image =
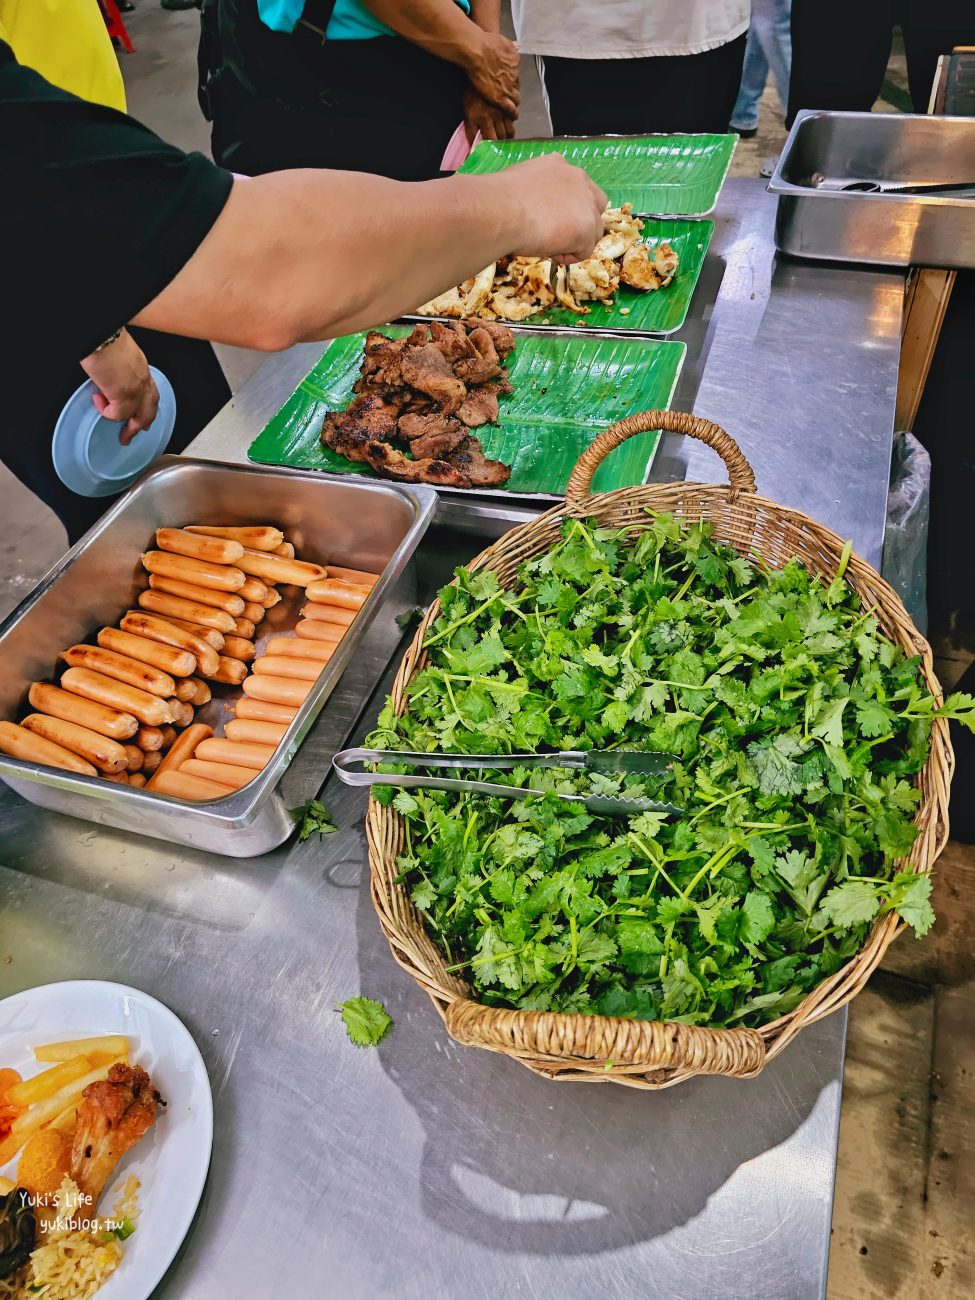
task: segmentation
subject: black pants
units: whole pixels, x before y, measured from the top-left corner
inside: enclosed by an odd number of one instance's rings
[[[746,38],[744,34],[730,42],[698,55],[619,59],[573,59],[550,57],[537,59],[555,135],[670,133],[719,133],[727,131],[740,83]]]
[[[56,378],[41,407],[32,403],[29,416],[4,421],[0,459],[26,486],[58,515],[72,545],[109,507],[116,497],[88,498],[74,493],[60,481],[53,466],[51,439],[58,416],[71,394],[86,378],[80,367]],[[180,453],[231,397],[230,389],[210,343],[133,327],[130,332],[151,362],[167,376],[174,389],[177,412],[174,431],[166,452]]]
[[[939,55],[950,52],[954,45],[975,44],[975,0],[792,0],[792,66],[788,112],[789,126],[802,108],[869,112],[881,90],[891,50],[893,26],[900,24],[904,37],[910,94],[915,112],[926,113]]]
[[[463,71],[398,37],[378,37],[373,39],[331,42],[322,47],[320,92],[317,103],[252,99],[242,94],[231,74],[217,83],[211,95],[213,158],[225,167],[251,176],[291,168],[308,167],[368,172],[406,181],[437,178],[445,148],[463,117],[463,93],[467,83]]]

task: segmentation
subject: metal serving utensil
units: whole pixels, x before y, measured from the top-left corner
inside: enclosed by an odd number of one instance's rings
[[[599,814],[629,816],[645,812],[678,813],[684,810],[672,803],[637,797],[595,794],[581,795],[516,787],[494,783],[423,775],[401,775],[356,770],[354,765],[378,762],[423,767],[501,770],[524,766],[549,768],[558,767],[595,773],[635,773],[643,775],[663,775],[675,760],[675,755],[659,751],[564,751],[548,754],[481,755],[429,753],[353,748],[336,753],[332,761],[336,774],[344,783],[355,786],[387,785],[402,788],[430,788],[514,798],[540,797],[552,792],[565,801],[583,805],[588,811]]]
[[[837,187],[839,192],[881,193],[903,195],[931,195],[955,193],[969,191],[975,194],[975,181],[944,183],[925,183],[893,182],[870,180],[849,181]]]

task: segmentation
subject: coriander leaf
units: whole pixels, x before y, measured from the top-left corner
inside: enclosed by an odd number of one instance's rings
[[[416,907],[423,911],[429,911],[435,902],[437,897],[436,889],[429,880],[422,880],[412,889],[410,897]]]
[[[414,813],[419,807],[417,799],[406,790],[401,789],[393,796],[392,805],[401,815],[406,815]]]
[[[871,920],[875,917],[880,908],[880,901],[876,888],[872,883],[856,879],[848,880],[827,892],[820,903],[820,911],[834,925],[839,928],[851,928]]]
[[[845,708],[850,698],[845,696],[841,698],[830,701],[823,705],[818,714],[812,730],[813,735],[821,738],[829,744],[841,747],[843,742],[843,730],[842,719]]]
[[[741,909],[741,934],[744,941],[751,944],[759,944],[767,937],[774,925],[774,911],[771,898],[766,893],[751,889],[746,896]]]
[[[897,912],[905,922],[911,926],[918,938],[923,937],[935,922],[935,915],[929,900],[932,886],[931,878],[928,874],[900,873],[892,880],[888,893],[888,906]]]
[[[797,755],[803,752],[803,747],[798,738],[787,735],[780,735],[765,745],[755,742],[747,746],[749,763],[762,793],[772,795],[798,794],[804,788],[800,768],[794,760]]]
[[[348,1000],[338,1006],[350,1040],[358,1047],[376,1046],[385,1035],[393,1022],[381,1003],[366,997],[359,996]]]
[[[318,799],[310,799],[304,804],[289,810],[290,815],[298,827],[299,842],[304,842],[313,834],[317,834],[321,837],[329,833],[335,832],[337,828],[330,814],[323,804]]]
[[[861,735],[868,738],[875,738],[885,734],[890,730],[894,715],[890,709],[880,701],[871,699],[857,706],[856,713],[857,725]]]

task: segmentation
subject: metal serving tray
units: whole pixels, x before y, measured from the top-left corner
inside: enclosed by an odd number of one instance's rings
[[[399,580],[433,517],[438,499],[433,488],[353,479],[339,480],[283,470],[231,465],[165,456],[77,543],[0,626],[0,655],[5,669],[0,682],[0,718],[22,718],[27,708],[26,695],[32,680],[49,680],[62,649],[91,638],[101,626],[114,625],[148,583],[138,561],[158,526],[189,523],[240,524],[271,521],[281,527],[302,558],[380,572],[380,580],[301,707],[267,767],[244,788],[211,803],[197,804],[0,756],[0,777],[23,797],[36,804],[86,820],[233,857],[257,856],[284,842],[294,826],[278,784],[362,642],[376,614]],[[196,715],[219,731],[231,712],[224,706],[241,696],[240,688],[214,686],[212,703]],[[275,608],[282,612],[264,635],[282,633],[293,626],[304,596],[293,596]]]
[[[780,251],[801,258],[903,267],[932,266],[950,269],[975,268],[975,199],[947,196],[903,196],[879,193],[839,192],[835,187],[853,180],[877,180],[907,183],[946,183],[975,181],[975,119],[918,115],[805,111],[797,117],[767,189],[778,197],[775,242]]]

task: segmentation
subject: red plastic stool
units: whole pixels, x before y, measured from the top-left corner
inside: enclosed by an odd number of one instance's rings
[[[118,38],[127,54],[134,52],[134,48],[115,0],[99,0],[110,38]]]

